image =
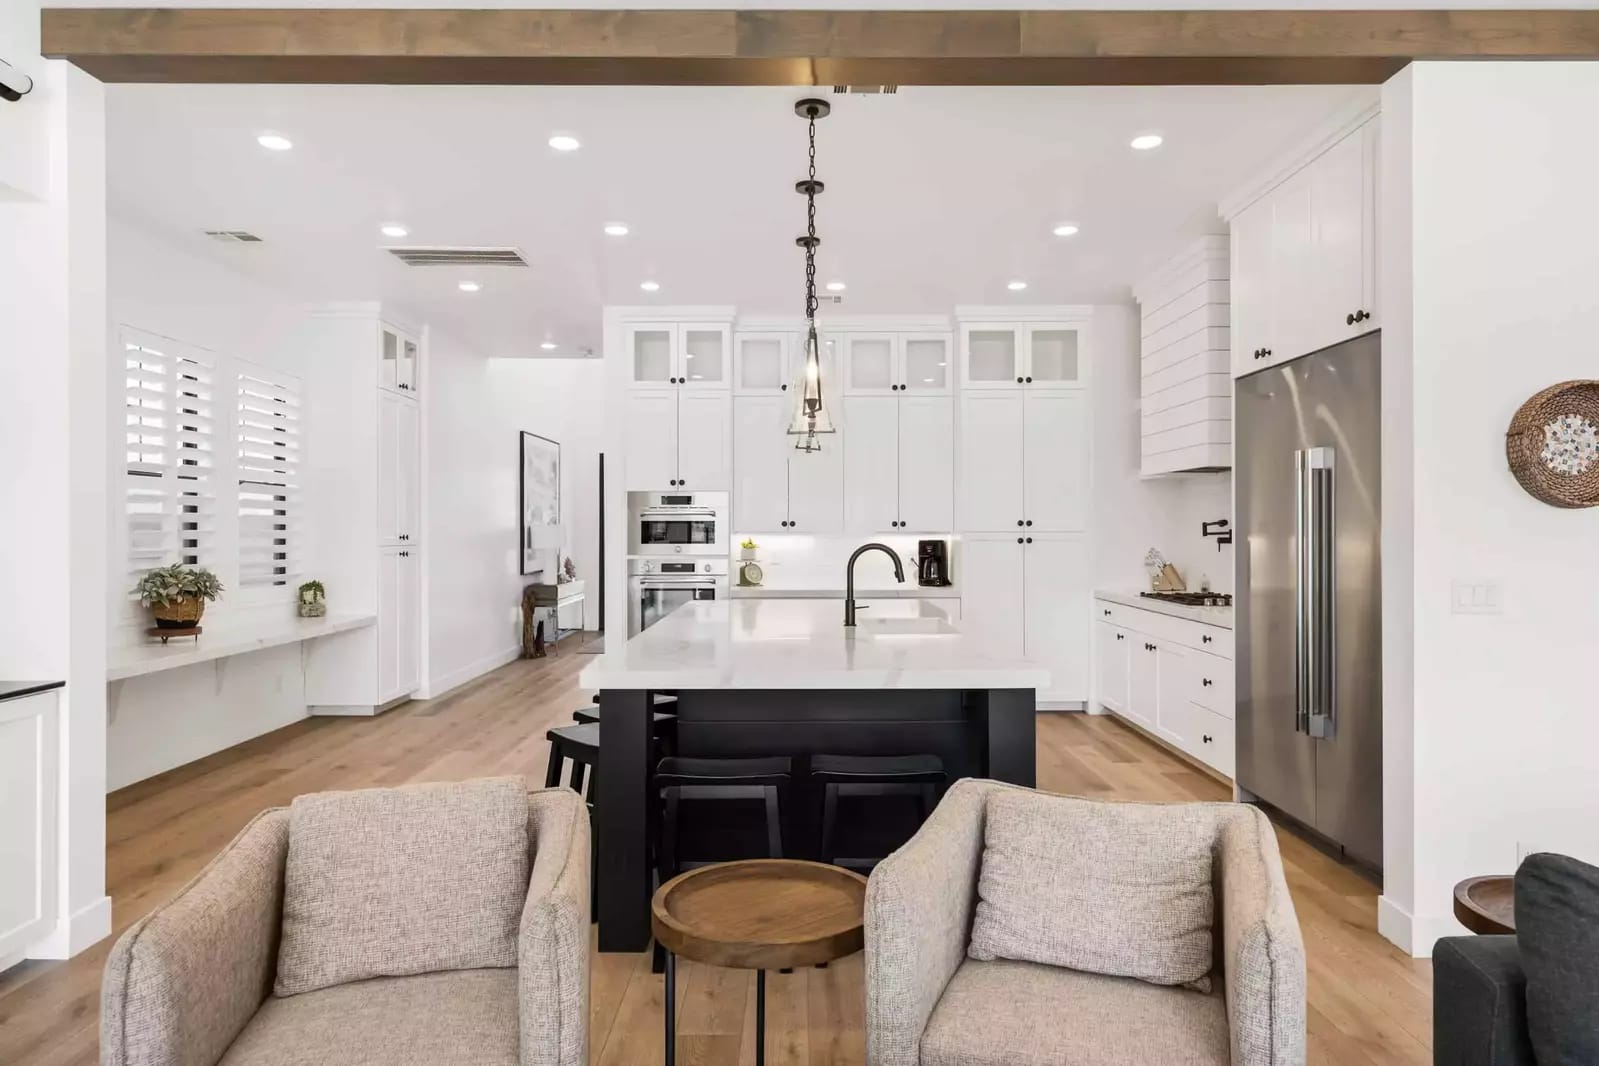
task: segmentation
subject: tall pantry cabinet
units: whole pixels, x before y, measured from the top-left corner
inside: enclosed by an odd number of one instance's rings
[[[395,324],[374,305],[315,314],[306,337],[310,378],[308,390],[309,486],[320,578],[339,614],[376,614],[376,625],[325,637],[305,645],[306,701],[314,715],[372,715],[412,695],[421,685],[425,523],[422,493],[423,346],[417,333]]]
[[[1019,320],[1014,309],[958,308],[961,341],[956,514],[961,543],[954,567],[962,595],[963,628],[986,639],[996,654],[1023,656],[1049,665],[1052,687],[1037,694],[1040,703],[1085,704],[1089,694],[1088,628],[1092,581],[1089,545],[1090,443],[1088,308],[1052,308],[1039,317]]]

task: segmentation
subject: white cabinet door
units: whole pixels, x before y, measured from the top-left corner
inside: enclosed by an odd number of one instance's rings
[[[1186,750],[1190,748],[1191,721],[1189,713],[1189,666],[1185,649],[1174,643],[1153,637],[1151,643],[1156,645],[1158,692],[1156,704],[1155,732]]]
[[[48,933],[56,923],[58,905],[57,876],[59,857],[57,806],[60,739],[57,692],[50,691],[0,702],[0,870],[0,959],[16,958]]]
[[[379,555],[377,640],[378,644],[378,702],[385,702],[399,693],[400,677],[399,653],[402,603],[400,566],[403,561],[399,553],[405,549],[395,547],[382,550]]]
[[[787,401],[781,394],[769,395],[739,395],[733,399],[733,507],[735,531],[741,533],[762,533],[784,529],[788,518],[788,453],[791,449],[784,432]]]
[[[1273,300],[1272,273],[1273,223],[1274,214],[1271,200],[1267,198],[1256,202],[1233,218],[1231,225],[1232,250],[1230,271],[1232,371],[1235,378],[1262,368],[1265,359],[1257,353],[1270,347]]]
[[[419,344],[415,339],[402,334],[400,338],[400,350],[397,371],[397,388],[408,395],[414,395],[418,393],[419,373]]]
[[[886,395],[899,392],[900,376],[897,335],[892,333],[851,333],[843,335],[844,395]]]
[[[1073,531],[1086,529],[1089,500],[1089,409],[1086,394],[1079,392],[1038,392],[1027,390],[1024,401],[1024,505],[1021,515],[1031,531]]]
[[[962,530],[1000,532],[1019,528],[1024,519],[1024,393],[1014,387],[1006,391],[968,392],[961,397],[960,454],[960,522]]]
[[[378,448],[377,538],[379,544],[399,543],[401,516],[400,502],[402,493],[401,446],[400,442],[402,409],[412,406],[398,396],[390,393],[379,393]]]
[[[953,400],[946,396],[907,396],[898,399],[898,506],[899,529],[923,533],[945,533],[953,527],[954,459],[953,422]]]
[[[1319,292],[1322,281],[1316,268],[1314,244],[1314,189],[1311,171],[1301,169],[1270,194],[1272,209],[1271,335],[1264,343],[1270,355],[1258,361],[1261,367],[1271,366],[1310,352],[1319,334],[1317,329]]]
[[[900,336],[900,381],[904,387],[901,392],[950,394],[955,375],[951,359],[951,336],[946,333],[907,333]]]
[[[1050,687],[1037,693],[1038,700],[1085,702],[1089,699],[1090,654],[1089,637],[1091,588],[1090,565],[1086,536],[1051,534],[1036,536],[1029,534],[1025,548],[1025,572],[1024,655],[1047,666],[1051,674]]]
[[[1149,730],[1154,730],[1158,711],[1159,688],[1158,657],[1153,643],[1147,635],[1128,629],[1126,642],[1130,643],[1128,697],[1124,713],[1128,718]]]
[[[1130,652],[1130,634],[1124,628],[1100,621],[1094,626],[1096,653],[1095,690],[1099,704],[1113,711],[1125,713],[1128,697]]]
[[[734,336],[733,385],[736,393],[749,395],[779,394],[787,391],[791,381],[791,336],[780,332],[739,333]]]
[[[846,395],[843,400],[843,419],[847,436],[844,465],[844,528],[854,533],[887,532],[898,528],[900,476],[899,471],[899,399],[894,394],[879,395]]]
[[[716,490],[727,491],[731,485],[731,396],[725,392],[685,392],[678,399],[678,486],[703,491]]]
[[[635,388],[672,388],[677,384],[678,368],[680,360],[677,352],[678,332],[676,325],[664,323],[630,325],[625,329],[624,343],[631,384]]]
[[[1366,131],[1363,127],[1336,144],[1309,166],[1313,190],[1315,275],[1320,283],[1314,293],[1316,311],[1309,351],[1335,344],[1375,328],[1366,317],[1372,312],[1366,305],[1368,266],[1368,213],[1372,200],[1371,189],[1373,174],[1368,168]]]
[[[1087,375],[1086,354],[1082,349],[1080,326],[1067,324],[1063,325],[1030,325],[1025,329],[1026,357],[1024,368],[1024,381],[1027,385],[1058,387],[1076,387],[1085,384]]]
[[[394,465],[395,475],[395,526],[399,541],[410,545],[422,540],[422,531],[419,527],[420,506],[419,502],[420,482],[419,412],[417,403],[402,400],[396,411],[396,424]]]
[[[962,384],[967,389],[1012,387],[1023,384],[1024,371],[1021,332],[1015,325],[963,325],[961,333]]]
[[[678,475],[678,393],[674,390],[650,391],[630,390],[626,396],[625,415],[626,421],[625,486],[628,491],[663,491],[675,486]]]
[[[387,390],[398,391],[401,341],[398,331],[386,325],[379,325],[380,359],[378,387]]]
[[[835,534],[844,531],[844,474],[850,438],[848,427],[842,427],[835,434],[822,438],[822,450],[808,453],[794,450],[792,437],[784,437],[788,466],[788,529],[811,534]]]
[[[397,568],[396,676],[397,680],[395,697],[407,695],[415,691],[420,681],[420,634],[420,585],[421,557],[418,550],[408,547],[400,550]]]
[[[685,325],[680,327],[677,348],[680,359],[677,370],[679,384],[693,390],[728,390],[731,385],[731,328],[724,325]]]
[[[1024,545],[1020,536],[1005,534],[963,537],[959,544],[958,557],[952,564],[961,588],[962,632],[973,635],[991,654],[1019,658],[1023,653],[1025,600],[1024,593]]]
[[[1378,300],[1380,267],[1378,250],[1380,150],[1380,118],[1369,122],[1359,131],[1363,142],[1365,172],[1362,177],[1363,203],[1363,219],[1362,292],[1360,308],[1366,312],[1367,318],[1359,327],[1363,332],[1380,328]]]

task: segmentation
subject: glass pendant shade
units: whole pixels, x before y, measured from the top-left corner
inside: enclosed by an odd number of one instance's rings
[[[810,452],[822,451],[821,436],[836,432],[823,401],[822,366],[817,333],[812,322],[806,336],[804,357],[795,387],[795,409],[787,431],[795,440],[795,450]]]

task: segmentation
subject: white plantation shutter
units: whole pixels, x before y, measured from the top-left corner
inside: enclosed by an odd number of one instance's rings
[[[298,558],[301,546],[301,504],[300,485],[303,439],[303,414],[300,381],[292,376],[242,364],[237,377],[237,404],[236,419],[239,543],[239,582],[242,587],[286,586],[299,573]]]
[[[124,508],[127,525],[127,559],[129,587],[150,569],[178,562],[208,566],[213,564],[215,520],[215,442],[218,412],[215,405],[214,366],[207,354],[164,339],[123,332],[125,453]]]

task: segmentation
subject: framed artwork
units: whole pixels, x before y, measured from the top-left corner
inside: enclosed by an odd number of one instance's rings
[[[521,575],[533,575],[558,566],[561,543],[560,510],[560,446],[557,442],[523,430],[520,434],[519,494]]]

